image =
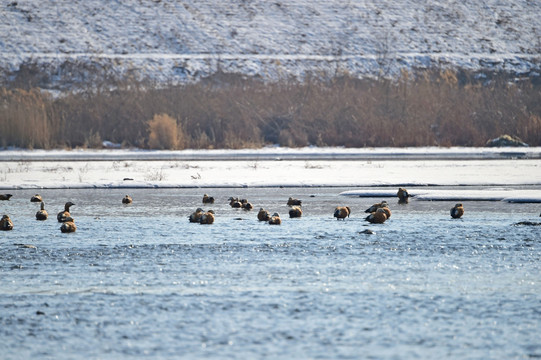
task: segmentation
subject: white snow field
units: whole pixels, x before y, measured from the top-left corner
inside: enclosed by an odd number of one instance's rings
[[[418,200],[473,200],[523,202],[541,202],[541,148],[414,148],[345,149],[341,148],[305,148],[297,149],[270,147],[258,150],[192,150],[170,151],[116,150],[73,150],[69,151],[15,150],[0,151],[0,190],[54,188],[137,188],[300,187],[341,187],[352,188],[341,195],[370,197],[396,196],[397,186],[408,186],[411,194]]]

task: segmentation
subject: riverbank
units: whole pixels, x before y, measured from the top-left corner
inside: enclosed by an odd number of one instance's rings
[[[6,190],[11,189],[54,188],[150,188],[261,187],[386,187],[409,186],[526,186],[541,187],[541,171],[540,148],[505,149],[501,148],[389,148],[367,149],[317,148],[289,149],[285,148],[267,148],[259,150],[228,150],[140,151],[110,150],[38,151],[0,151],[0,188]]]

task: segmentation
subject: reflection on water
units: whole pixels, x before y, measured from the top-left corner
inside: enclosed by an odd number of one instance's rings
[[[364,209],[382,198],[350,198],[337,195],[346,189],[314,188],[272,189],[224,189],[128,190],[135,202],[128,206],[120,204],[127,190],[41,190],[50,218],[40,223],[33,216],[40,206],[28,200],[37,191],[13,191],[13,200],[0,202],[1,211],[10,215],[16,225],[13,231],[0,233],[0,336],[5,358],[62,358],[71,359],[137,357],[166,358],[360,358],[517,358],[541,356],[538,334],[541,327],[541,226],[512,226],[519,221],[541,221],[539,204],[512,204],[500,202],[463,202],[466,212],[461,220],[450,219],[449,210],[454,203],[415,201],[400,206],[395,198],[386,198],[394,213],[384,225],[367,224]],[[79,229],[74,234],[61,234],[55,217],[68,199],[76,204],[70,209]],[[212,225],[189,224],[187,216],[198,207],[216,210],[216,222]],[[282,214],[282,226],[273,226],[257,221],[256,214],[260,207]],[[289,195],[303,200],[303,218],[289,220],[287,202]],[[232,209],[226,200],[230,196],[244,197],[254,204],[254,211]],[[332,217],[336,205],[349,205],[353,214],[343,222]],[[203,192],[216,197],[215,205],[201,204]],[[376,232],[372,235],[361,233],[368,228]]]

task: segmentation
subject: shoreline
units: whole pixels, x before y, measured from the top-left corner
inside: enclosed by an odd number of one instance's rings
[[[503,153],[511,153],[497,148],[420,148],[398,149],[389,148],[373,149],[311,148],[293,149],[268,147],[260,150],[206,150],[160,151],[124,150],[24,151],[18,150],[0,151],[0,189],[79,189],[142,188],[280,188],[339,187],[358,188],[437,187],[528,187],[541,190],[541,148],[521,148],[521,156],[498,158]]]
[[[519,147],[515,148],[487,147],[454,147],[444,148],[440,147],[398,148],[352,148],[318,147],[290,148],[278,147],[267,147],[259,149],[222,150],[165,150],[115,149],[33,150],[0,150],[0,162],[27,161],[39,161],[43,162],[54,161],[195,161],[279,161],[283,160],[298,161],[336,160],[351,161],[369,161],[374,160],[381,161],[404,160],[451,160],[456,161],[479,160],[504,160],[541,159],[541,147]]]

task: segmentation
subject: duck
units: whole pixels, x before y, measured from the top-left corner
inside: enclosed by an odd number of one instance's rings
[[[126,196],[122,199],[122,203],[125,204],[130,204],[134,201],[133,200],[129,195],[124,195]]]
[[[215,214],[213,210],[209,210],[209,211],[203,213],[200,218],[200,224],[213,224],[213,223],[215,219]]]
[[[374,212],[373,212],[365,218],[365,220],[370,222],[371,223],[376,223],[380,224],[385,222],[387,220],[387,216],[383,208],[379,208]]]
[[[288,202],[287,200],[287,205],[290,206],[302,206],[302,200],[291,198],[293,197],[289,197]]]
[[[386,206],[381,208],[381,210],[382,208],[385,213],[387,217],[388,220],[390,218],[392,213],[391,212],[390,208]]]
[[[77,228],[74,222],[74,219],[70,216],[68,216],[61,226],[60,229],[62,233],[70,233],[75,232]]]
[[[298,218],[302,217],[302,209],[298,206],[293,206],[289,213],[290,218]]]
[[[376,203],[371,206],[367,209],[364,211],[367,213],[372,213],[377,211],[377,209],[385,207],[388,207],[388,203],[384,200],[382,202],[378,203]]]
[[[334,215],[337,219],[338,220],[343,219],[343,220],[351,214],[351,209],[347,206],[340,206],[335,208]]]
[[[0,194],[0,200],[10,200],[10,198],[14,195],[10,194]]]
[[[270,225],[280,225],[281,223],[281,219],[278,213],[274,213],[270,218],[268,222],[269,222]]]
[[[257,217],[259,221],[269,221],[271,217],[269,212],[263,208],[260,208],[259,213],[258,211]]]
[[[215,199],[213,199],[215,198],[206,194],[203,195],[202,203],[205,204],[214,204]]]
[[[65,204],[64,211],[60,212],[57,214],[57,218],[58,222],[65,222],[67,218],[71,217],[69,210],[71,206],[75,205],[74,203],[70,202],[66,202]]]
[[[0,220],[0,230],[7,231],[12,230],[13,228],[13,223],[8,215],[3,215],[3,216]]]
[[[202,208],[197,208],[195,212],[192,213],[189,217],[189,222],[196,223],[200,222],[202,216],[204,212]]]
[[[457,218],[461,218],[464,213],[464,209],[462,204],[461,203],[457,203],[450,211],[450,213],[451,217],[457,219]]]
[[[243,199],[241,203],[242,205],[241,204],[242,209],[247,210],[249,211],[253,209],[253,205],[249,202],[247,200]]]
[[[229,203],[232,208],[240,208],[242,207],[242,203],[240,202],[238,198],[231,197],[227,200],[229,200]]]
[[[38,194],[35,194],[35,195],[31,197],[30,202],[41,202],[43,201],[42,197]]]
[[[42,200],[40,209],[36,214],[36,219],[41,221],[46,220],[47,220],[48,216],[48,214],[44,207],[44,203]]]
[[[408,203],[409,199],[409,195],[408,191],[404,188],[401,187],[398,189],[397,196],[399,200],[397,201],[401,204],[405,204]]]

